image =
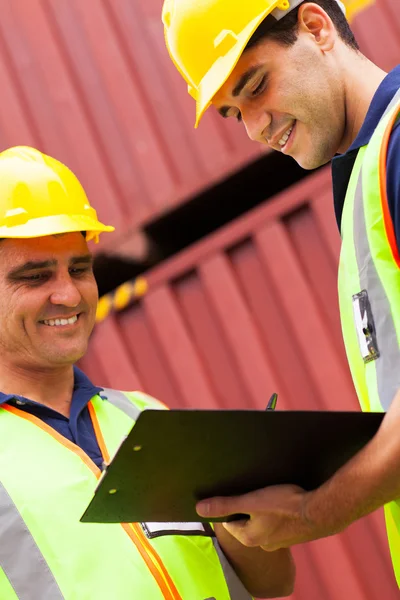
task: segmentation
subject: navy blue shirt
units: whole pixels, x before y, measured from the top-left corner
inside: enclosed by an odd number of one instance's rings
[[[400,88],[400,66],[396,66],[384,79],[377,90],[374,96],[363,124],[353,144],[345,154],[335,157],[332,161],[332,174],[335,212],[339,230],[341,229],[341,217],[346,193],[350,177],[359,148],[369,143],[373,133],[385,111],[396,93]],[[389,207],[393,222],[398,247],[400,247],[400,126],[399,121],[393,129],[389,142],[387,161],[387,190]]]
[[[37,417],[54,429],[60,434],[81,448],[93,461],[100,468],[102,468],[103,459],[95,434],[87,405],[91,398],[104,389],[94,386],[85,374],[76,367],[74,367],[74,386],[70,414],[69,418],[44,405],[24,397],[20,396],[7,395],[0,392],[0,405],[6,402]]]

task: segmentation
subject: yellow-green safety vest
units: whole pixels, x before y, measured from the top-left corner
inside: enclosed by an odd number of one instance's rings
[[[80,518],[92,497],[101,471],[81,449],[36,417],[13,406],[4,403],[0,409],[0,600],[218,600],[252,600],[226,559],[211,528],[198,523],[166,524],[113,524],[81,523]],[[105,398],[95,395],[88,406],[98,443],[106,461],[114,454],[123,439],[130,431],[141,410],[148,408],[162,408],[161,404],[145,394],[105,390]]]
[[[338,281],[340,309],[343,333],[348,360],[359,401],[363,411],[387,411],[400,387],[400,259],[388,203],[386,188],[386,168],[387,150],[391,132],[400,114],[400,89],[386,110],[368,144],[359,150],[351,175],[344,204],[341,225],[342,242]],[[400,502],[394,501],[385,506],[385,515],[392,560],[397,581],[400,588]]]

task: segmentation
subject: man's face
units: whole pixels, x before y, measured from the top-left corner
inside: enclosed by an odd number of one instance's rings
[[[305,169],[316,168],[327,162],[338,152],[345,133],[345,108],[343,86],[331,56],[323,52],[310,34],[300,33],[298,39],[293,46],[287,47],[273,40],[265,39],[243,53],[231,75],[213,99],[213,103],[222,115],[235,117],[242,120],[250,139],[268,145],[272,148],[291,156]]]
[[[82,234],[78,232],[55,236],[50,236],[28,239],[6,239],[0,242],[0,355],[8,364],[22,368],[47,369],[73,363],[83,356],[87,348],[88,339],[94,325],[98,293],[92,269],[92,258]]]

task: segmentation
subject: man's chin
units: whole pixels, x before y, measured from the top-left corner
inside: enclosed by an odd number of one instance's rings
[[[74,364],[82,358],[85,354],[87,350],[87,346],[83,347],[77,347],[72,349],[64,350],[58,350],[54,349],[53,353],[50,353],[43,357],[50,367],[58,368],[56,367],[66,366]]]
[[[331,158],[324,157],[323,159],[309,156],[295,157],[294,155],[293,159],[297,162],[299,166],[305,170],[314,170],[327,164],[330,162]]]

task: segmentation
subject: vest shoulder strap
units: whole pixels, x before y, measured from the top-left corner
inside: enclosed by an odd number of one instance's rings
[[[129,392],[125,392],[109,388],[103,388],[103,392],[101,392],[101,397],[105,399],[118,408],[135,421],[136,421],[139,415],[143,410],[150,409],[166,409],[167,407],[151,396],[139,391]]]

